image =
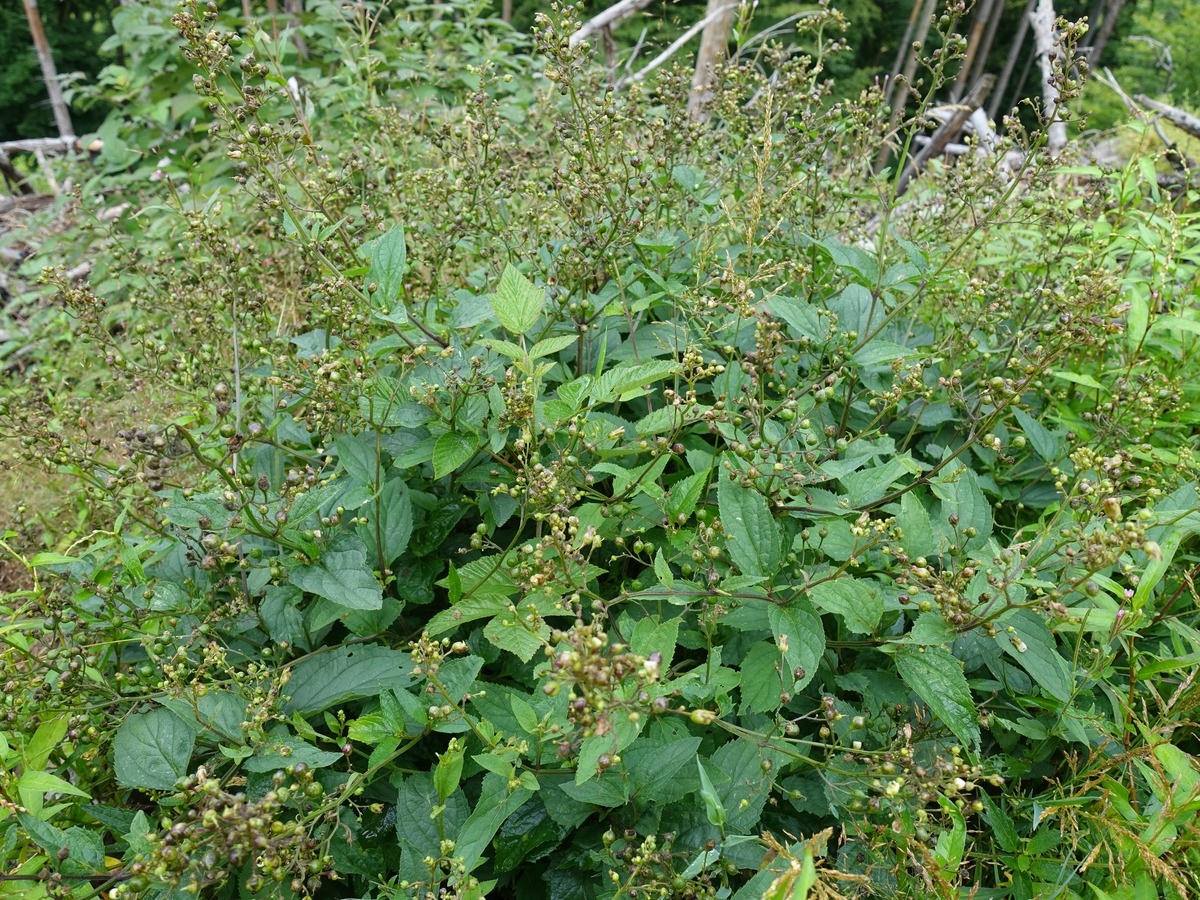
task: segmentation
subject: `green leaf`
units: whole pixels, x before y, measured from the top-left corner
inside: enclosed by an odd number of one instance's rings
[[[536,323],[542,312],[545,300],[545,290],[535,286],[510,263],[504,270],[500,282],[491,298],[492,307],[504,328],[513,334],[520,335],[525,333]]]
[[[738,482],[723,477],[719,479],[718,499],[721,522],[727,537],[726,545],[731,559],[743,574],[773,577],[779,569],[781,536],[779,526],[772,516],[765,498],[755,490],[743,486]]]
[[[443,804],[458,788],[461,777],[465,755],[465,751],[457,739],[451,739],[447,749],[438,756],[438,760],[433,772],[435,788]]]
[[[783,654],[788,670],[784,674],[784,684],[791,682],[793,691],[800,690],[814,678],[825,649],[825,633],[820,617],[805,598],[796,597],[786,606],[771,604],[768,610],[768,619],[778,647]]]
[[[856,634],[872,634],[879,624],[884,610],[883,598],[878,588],[869,582],[849,577],[842,577],[835,580],[822,582],[814,586],[810,593],[811,602],[820,611],[833,613],[841,617],[849,631]]]
[[[426,627],[427,633],[432,637],[454,630],[460,625],[480,619],[494,616],[506,610],[509,604],[509,594],[496,591],[481,591],[473,595],[464,597],[448,609],[438,613],[431,619]],[[515,593],[515,586],[511,591]]]
[[[963,467],[948,475],[946,481],[935,481],[932,486],[935,493],[942,500],[940,525],[949,541],[955,542],[951,536],[955,528],[949,524],[949,516],[958,515],[957,533],[961,535],[964,530],[970,527],[976,528],[977,535],[969,540],[971,545],[976,546],[984,541],[991,535],[993,526],[992,509],[981,488],[976,473]]]
[[[567,334],[544,339],[535,343],[528,353],[531,360],[551,355],[577,343],[579,339],[578,335]]]
[[[977,712],[961,664],[948,650],[933,646],[921,648],[913,645],[902,645],[897,648],[895,658],[898,671],[904,681],[939,720],[965,745],[978,748],[980,740]]]
[[[160,790],[171,790],[179,779],[186,774],[195,743],[196,729],[190,726],[169,710],[160,707],[144,713],[130,715],[117,730],[113,743],[114,765],[117,782],[124,787]]]
[[[403,226],[397,223],[387,232],[363,245],[360,255],[369,257],[370,262],[366,280],[367,284],[375,284],[376,289],[370,296],[376,305],[390,307],[401,294],[403,287],[403,277],[407,269],[406,246]]]
[[[475,438],[454,432],[446,432],[439,437],[434,446],[433,454],[434,476],[439,479],[453,472],[469,460],[476,450],[477,442]]]
[[[316,564],[292,569],[289,575],[290,582],[300,589],[324,598],[346,609],[363,610],[379,609],[382,605],[382,588],[377,578],[367,565],[367,554],[360,538],[346,534],[324,552]]]
[[[456,792],[443,803],[436,790],[431,772],[422,772],[405,779],[399,789],[396,807],[396,832],[402,855],[399,877],[415,880],[428,877],[429,869],[421,861],[426,857],[440,858],[441,843],[444,838],[457,836],[469,814],[469,805],[462,791]]]
[[[535,632],[531,632],[511,614],[507,613],[497,616],[484,627],[484,634],[488,641],[498,648],[512,653],[527,663],[545,647],[550,633],[549,626],[542,622]]]
[[[1021,429],[1032,445],[1035,451],[1042,460],[1049,463],[1056,463],[1063,454],[1059,439],[1028,413],[1018,408],[1014,410],[1014,415]]]
[[[912,490],[901,496],[901,509],[896,521],[903,534],[900,543],[906,554],[913,558],[933,555],[936,551],[936,543],[929,514],[921,500]]]
[[[595,402],[604,403],[619,399],[628,400],[647,393],[650,385],[675,373],[679,367],[675,361],[651,360],[642,363],[626,362],[620,364],[597,379],[592,386],[591,396]]]
[[[68,716],[64,714],[46,720],[35,730],[34,734],[24,747],[24,761],[27,768],[32,769],[43,769],[48,761],[50,755],[61,742],[68,729]]]
[[[375,546],[377,538],[382,542],[383,559],[379,561],[381,566],[390,567],[407,550],[413,529],[413,509],[409,490],[402,478],[390,478],[385,484],[378,498],[376,516],[379,522],[359,526],[358,534],[367,546]]]
[[[268,734],[266,743],[256,748],[254,755],[243,763],[243,768],[247,771],[257,773],[272,772],[297,763],[303,763],[313,768],[327,767],[344,758],[339,751],[323,751],[291,733],[285,725],[279,724]]]
[[[726,813],[721,801],[699,757],[696,757],[696,766],[699,774],[700,786],[699,793],[705,804],[706,815],[711,825],[722,829],[726,822]]]
[[[764,713],[780,707],[780,694],[785,689],[781,669],[785,662],[779,650],[774,644],[763,641],[751,645],[740,666],[741,696],[741,713]],[[788,685],[792,681],[789,672]]]
[[[1045,621],[1033,611],[1021,609],[1013,611],[997,619],[996,643],[1019,663],[1040,687],[1050,696],[1065,703],[1069,701],[1073,692],[1073,680],[1067,660],[1058,653],[1056,639]]]
[[[292,667],[290,680],[286,689],[290,697],[283,709],[289,713],[296,711],[306,715],[352,699],[377,695],[387,688],[404,688],[413,684],[411,659],[407,653],[378,645],[366,644],[339,648],[307,657]]]
[[[518,810],[533,792],[524,786],[510,792],[507,779],[492,773],[484,776],[480,800],[458,833],[456,841],[455,854],[461,858],[466,871],[470,872],[480,863],[483,854],[506,819]]]
[[[666,501],[666,511],[671,519],[675,519],[680,515],[690,518],[694,511],[707,485],[711,470],[707,469],[695,473],[679,480],[670,487]]]

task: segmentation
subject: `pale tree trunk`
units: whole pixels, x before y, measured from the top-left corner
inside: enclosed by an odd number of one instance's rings
[[[688,104],[688,112],[694,118],[703,121],[708,117],[707,107],[712,98],[715,72],[726,56],[736,8],[726,0],[708,0],[706,18],[711,17],[701,36],[701,41]]]
[[[1090,35],[1088,60],[1091,67],[1099,67],[1100,59],[1113,32],[1118,17],[1124,5],[1125,0],[1108,0],[1101,22],[1093,37]]]
[[[74,137],[74,131],[67,105],[62,94],[50,48],[45,34],[36,0],[24,0],[24,6],[50,101],[60,136],[64,138]]]
[[[892,134],[900,120],[907,103],[907,92],[912,82],[921,54],[913,45],[923,46],[933,20],[933,15],[936,9],[937,0],[914,0],[915,5],[921,7],[918,22],[917,34],[912,44],[905,43],[901,48],[901,53],[908,54],[906,59],[898,55],[896,65],[898,71],[903,58],[903,70],[896,79],[895,73],[889,80],[888,93],[892,106],[888,126],[888,136]],[[889,147],[886,141],[881,148],[874,162],[874,170],[878,173],[885,167],[890,153]],[[904,93],[898,96],[896,90],[902,81]]]
[[[950,95],[953,102],[957,102],[976,66],[976,61],[981,55],[980,51],[991,15],[995,0],[980,0],[976,7],[976,11],[968,37],[966,54],[962,62],[954,85]],[[986,50],[982,53],[986,57]]]
[[[1052,0],[1039,0],[1030,17],[1042,76],[1043,116],[1047,124],[1047,148],[1052,155],[1057,154],[1067,143],[1067,125],[1058,119],[1059,87],[1055,82],[1055,60],[1061,56],[1060,36],[1055,27],[1056,19]]]
[[[1027,6],[1021,17],[1019,25],[1003,69],[996,86],[988,110],[988,117],[993,120],[997,119],[1000,105],[1002,102],[1025,40],[1033,7],[1036,0],[1028,0]]]
[[[569,38],[570,47],[574,47],[594,34],[598,33],[603,29],[612,27],[650,4],[653,0],[622,0],[585,23],[575,32]]]
[[[924,4],[923,0],[914,0],[907,26],[901,41],[885,87],[884,106],[889,105],[892,100],[898,78],[907,55],[912,52],[911,43],[913,35],[921,9]]]
[[[303,0],[285,0],[284,7],[289,16],[288,27],[292,29],[292,38],[299,60],[306,60],[309,56],[307,45],[299,30],[298,15],[303,12],[304,6]]]
[[[513,11],[512,0],[502,0],[501,11],[501,17],[504,22],[511,23]]]

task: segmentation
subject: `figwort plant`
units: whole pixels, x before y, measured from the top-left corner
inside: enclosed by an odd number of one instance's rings
[[[76,477],[88,509],[75,536],[35,555],[4,545],[31,572],[28,589],[5,596],[0,892],[65,897],[723,898],[1191,896],[1196,889],[1195,661],[1200,653],[1191,553],[1200,516],[1190,435],[1195,379],[1197,224],[1130,172],[1063,167],[1009,121],[1024,167],[1009,173],[984,154],[930,169],[899,199],[895,185],[923,113],[955,62],[952,9],[925,80],[921,113],[893,134],[879,90],[834,103],[824,70],[840,45],[841,14],[819,7],[791,46],[757,43],[722,68],[706,123],[688,115],[686,72],[615,92],[573,33],[578,10],[555,5],[526,40],[458,0],[426,7],[320,6],[293,41],[186,0],[170,19],[182,38],[186,127],[146,138],[163,162],[99,182],[142,210],[78,226],[77,241],[99,259],[87,285],[45,272],[101,380],[81,392],[48,355],[0,405],[0,421],[25,458]],[[897,160],[882,176],[870,167],[883,148]]]

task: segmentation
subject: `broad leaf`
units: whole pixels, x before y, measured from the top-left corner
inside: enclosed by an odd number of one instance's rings
[[[822,621],[806,599],[796,597],[786,606],[771,605],[768,609],[768,619],[778,647],[783,654],[787,669],[784,673],[784,683],[790,683],[792,691],[800,690],[814,678],[825,649],[825,636]]]
[[[779,527],[772,516],[765,498],[755,490],[742,486],[739,482],[723,477],[719,479],[718,496],[720,518],[727,537],[727,547],[731,560],[745,574],[773,577],[779,569],[781,536]]]
[[[292,584],[303,590],[324,598],[347,609],[369,610],[378,609],[382,606],[382,589],[378,580],[367,564],[367,554],[360,538],[347,535],[325,550],[317,564],[294,568],[288,576]]]
[[[851,577],[843,577],[832,581],[821,582],[812,588],[810,595],[813,604],[820,611],[833,613],[841,617],[850,632],[858,634],[870,634],[878,627],[884,610],[883,598],[878,588],[870,582]]]
[[[407,653],[378,645],[367,644],[344,647],[307,657],[294,666],[286,690],[291,699],[283,706],[286,712],[314,713],[350,699],[377,695],[386,688],[403,688],[415,683],[411,671],[411,659]]]
[[[912,645],[900,645],[895,656],[897,668],[902,678],[934,715],[965,745],[978,749],[980,738],[977,712],[960,662],[946,649],[933,646],[923,648]]]
[[[433,454],[434,476],[439,479],[451,473],[468,461],[475,451],[477,444],[473,437],[454,432],[446,432],[439,437],[434,445]]]
[[[373,284],[376,288],[370,295],[373,302],[377,305],[389,307],[396,301],[403,289],[403,277],[407,268],[405,236],[402,225],[396,224],[388,232],[368,242],[363,246],[361,254],[368,257],[370,261],[366,279],[368,287]]]
[[[160,790],[171,790],[182,776],[186,774],[195,742],[196,730],[169,710],[161,707],[145,713],[132,714],[117,729],[113,744],[114,766],[117,782],[125,787]]]
[[[516,335],[524,334],[536,323],[542,312],[545,300],[545,290],[535,286],[510,263],[503,272],[500,282],[491,298],[492,305],[497,317],[505,329]]]

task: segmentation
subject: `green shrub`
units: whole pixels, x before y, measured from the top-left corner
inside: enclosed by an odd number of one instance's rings
[[[932,171],[901,203],[871,171],[888,119],[876,93],[833,105],[821,72],[836,37],[835,14],[809,17],[815,56],[770,53],[725,72],[710,127],[686,117],[687,72],[618,97],[568,39],[572,9],[539,18],[532,47],[467,3],[408,8],[379,29],[372,10],[329,10],[302,31],[313,56],[292,86],[291,36],[232,30],[210,6],[186,4],[175,16],[212,134],[133,216],[80,233],[81,245],[104,252],[85,288],[47,274],[111,381],[84,397],[35,379],[0,410],[31,456],[81,477],[81,492],[113,519],[87,538],[28,559],[34,587],[9,598],[2,841],[11,887],[83,898],[111,880],[115,896],[542,897],[1135,896],[1187,896],[1194,888],[1193,663],[1200,649],[1189,566],[1200,507],[1186,417],[1195,333],[1193,222],[1126,173],[1062,172],[1036,152],[1014,179],[979,157]],[[112,436],[95,432],[92,411],[126,395],[155,397],[160,414],[130,412]]]

